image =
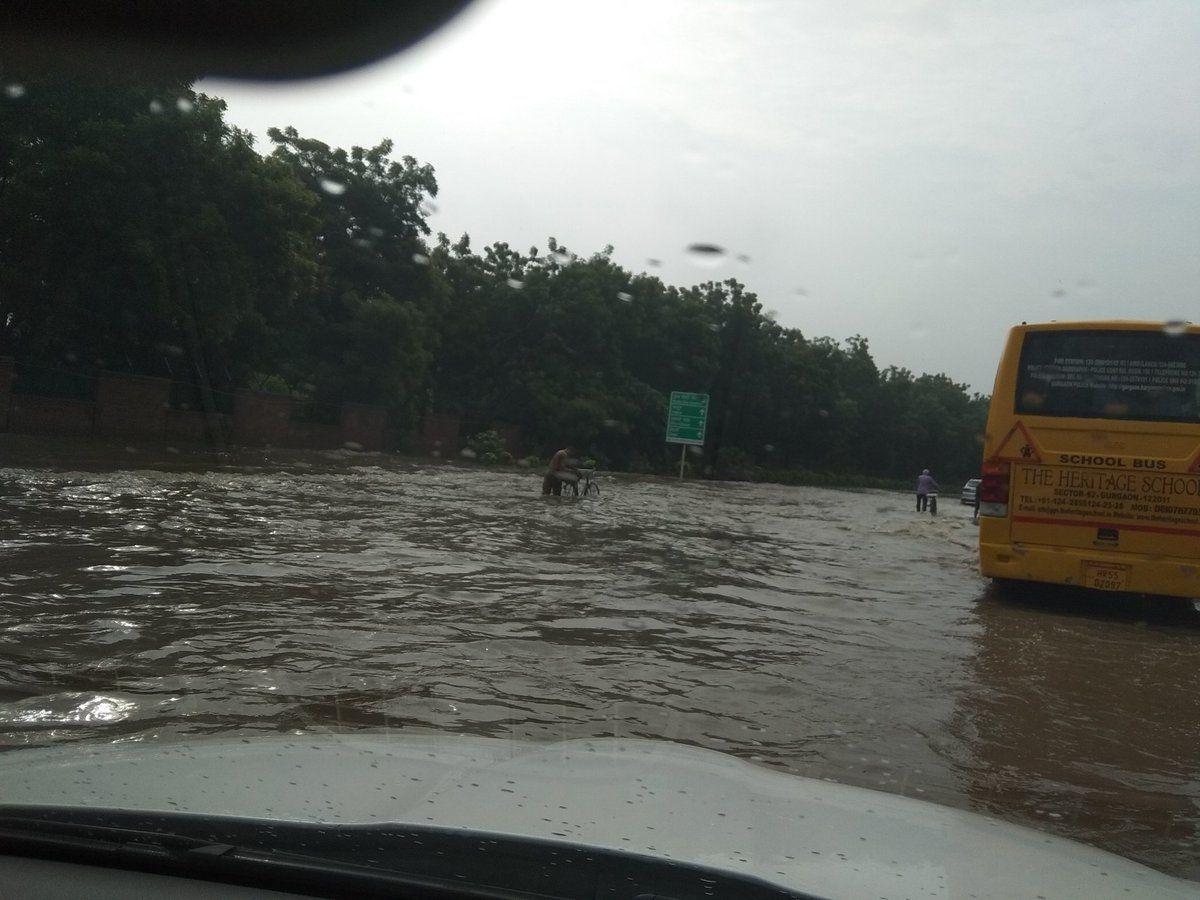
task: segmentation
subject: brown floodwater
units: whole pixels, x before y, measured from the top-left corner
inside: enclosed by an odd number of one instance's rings
[[[1200,622],[1189,610],[1144,603],[1130,606],[1042,592],[1002,598],[976,572],[970,510],[944,496],[939,518],[919,517],[908,494],[618,477],[603,478],[601,497],[575,501],[539,497],[540,474],[415,465],[378,456],[314,455],[219,467],[172,460],[131,471],[30,467],[0,469],[0,744],[10,750],[68,742],[318,729],[415,729],[536,740],[614,735],[669,739],[724,751],[771,767],[972,809],[1091,843],[1172,873],[1200,879]]]

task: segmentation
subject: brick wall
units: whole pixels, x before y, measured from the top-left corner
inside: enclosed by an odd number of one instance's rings
[[[11,393],[16,371],[13,359],[0,356],[0,431],[81,436],[92,435],[113,439],[152,438],[168,442],[200,444],[209,440],[207,416],[200,410],[171,407],[172,382],[166,379],[103,372],[95,378],[95,401]],[[290,397],[244,390],[235,394],[233,415],[218,414],[222,431],[233,444],[289,446],[319,449],[337,448],[351,442],[365,450],[379,451],[389,446],[388,415],[386,408],[354,403],[343,404],[337,425],[294,420],[296,405]],[[443,442],[452,454],[458,450],[458,419],[436,416],[433,441]]]
[[[9,431],[32,434],[89,435],[94,431],[95,404],[89,401],[73,400],[20,395],[10,399],[7,427]]]
[[[460,438],[461,421],[455,416],[429,415],[424,421],[419,442],[422,452],[439,455],[445,457],[456,455],[460,448]]]
[[[167,379],[103,373],[97,378],[95,430],[98,435],[117,436],[160,437],[164,435],[171,388],[171,382]]]
[[[347,403],[342,406],[340,421],[340,431],[342,442],[352,442],[359,445],[365,450],[376,451],[384,449],[387,420],[387,412],[385,408],[354,403]]]
[[[290,443],[293,402],[289,397],[259,392],[241,391],[235,395],[232,425],[232,442],[239,444],[257,444],[286,445]]]
[[[7,430],[12,385],[15,374],[15,368],[13,359],[9,357],[0,357],[0,429]]]

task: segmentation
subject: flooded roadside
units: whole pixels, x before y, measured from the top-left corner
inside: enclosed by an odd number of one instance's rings
[[[1175,613],[1122,615],[1056,601],[1021,603],[997,596],[976,572],[970,510],[945,497],[937,520],[914,514],[909,495],[617,477],[604,479],[600,499],[575,502],[538,497],[540,476],[313,455],[285,462],[197,469],[90,472],[40,468],[0,469],[0,739],[9,749],[80,740],[322,728],[428,729],[535,740],[610,735],[666,738],[728,752],[779,769],[985,811],[1092,843],[1176,874],[1200,878],[1200,755],[1194,751],[1200,728],[1200,627]]]

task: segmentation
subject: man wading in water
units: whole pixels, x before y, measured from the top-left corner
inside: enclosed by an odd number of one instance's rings
[[[571,458],[574,454],[574,448],[571,444],[564,448],[557,451],[552,457],[542,485],[542,495],[548,495],[561,496],[564,484],[568,483],[575,485],[579,478],[579,471],[571,465]]]
[[[916,494],[918,512],[923,512],[927,510],[930,493],[936,494],[938,490],[938,485],[930,473],[930,469],[924,469],[917,480]]]

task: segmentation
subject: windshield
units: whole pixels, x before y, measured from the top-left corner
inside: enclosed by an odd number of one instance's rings
[[[939,891],[956,849],[926,836],[977,813],[1006,828],[1005,871],[1034,879],[1058,866],[1046,853],[1104,851],[1174,878],[1200,880],[1200,700],[1195,692],[1200,558],[1170,554],[1171,597],[1041,590],[980,575],[980,523],[1017,481],[983,477],[990,395],[1009,329],[1023,322],[1141,320],[1152,330],[1030,330],[1023,336],[1017,414],[1194,424],[1200,411],[1200,335],[1193,326],[1200,243],[1200,6],[1190,3],[1033,4],[672,2],[650,3],[476,2],[417,45],[343,72],[266,82],[158,65],[154,53],[0,69],[0,792],[5,802],[505,832],[728,869],[816,895],[885,895],[873,877]],[[1153,561],[1115,546],[1117,526],[1101,523],[1070,549],[1070,563],[1102,587],[1138,585],[1112,572]],[[1056,433],[1050,420],[1012,428],[1006,454],[1096,451],[1117,460],[1116,432]],[[1163,456],[1163,474],[1182,479],[1199,445],[1186,433]]]

